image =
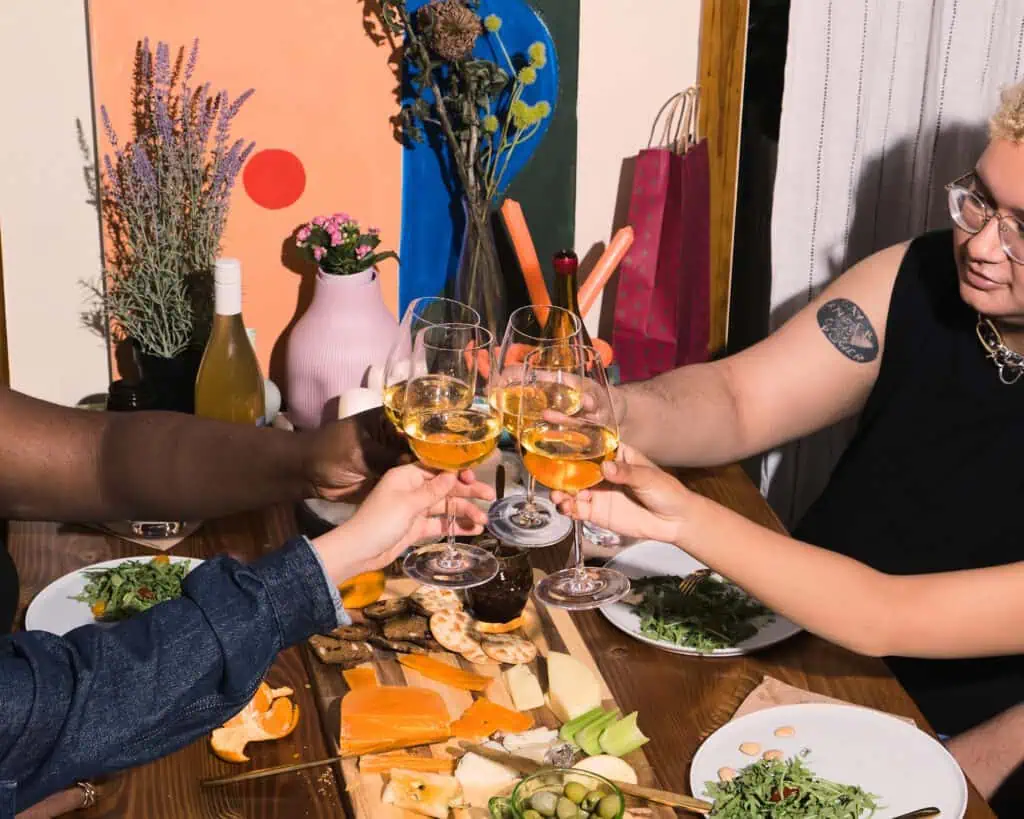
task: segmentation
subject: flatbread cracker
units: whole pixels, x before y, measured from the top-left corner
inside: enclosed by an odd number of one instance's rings
[[[473,620],[466,612],[459,610],[444,610],[433,614],[430,618],[430,630],[433,636],[445,649],[460,654],[482,654],[480,643],[477,638]]]
[[[441,611],[462,609],[462,603],[458,593],[453,590],[425,585],[421,585],[410,595],[410,599],[414,605],[428,616]]]
[[[513,634],[494,634],[485,636],[481,645],[483,652],[493,660],[502,663],[513,665],[525,664],[533,661],[538,653],[535,645],[524,638]]]

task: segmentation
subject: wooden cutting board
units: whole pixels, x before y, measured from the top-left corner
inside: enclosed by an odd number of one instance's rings
[[[536,604],[532,596],[524,613],[523,634],[537,645],[539,656],[530,666],[540,682],[542,689],[547,690],[546,663],[541,659],[551,651],[568,653],[586,665],[601,681],[605,708],[615,707],[615,701],[579,631],[567,611]],[[459,657],[457,662],[461,667],[496,679],[483,695],[459,690],[433,681],[400,664],[391,652],[375,649],[374,666],[381,685],[411,685],[438,691],[447,705],[453,721],[479,696],[486,696],[496,703],[513,708],[510,695],[501,676],[502,666],[496,663],[477,665]],[[381,803],[381,798],[387,779],[385,775],[359,773],[357,758],[343,760],[341,767],[345,801],[353,819],[423,819],[420,815]],[[327,735],[328,744],[337,754],[340,725],[340,699],[349,690],[339,667],[321,663],[307,647],[306,657],[311,673],[315,697]],[[641,786],[661,787],[641,749],[624,758],[637,772]],[[459,753],[455,739],[425,748],[410,749],[410,752],[442,758],[458,757]],[[417,586],[416,581],[404,577],[388,579],[384,597],[408,596]],[[557,728],[561,725],[547,707],[532,710],[536,727]],[[453,819],[486,819],[489,815],[485,808],[474,807],[452,811]],[[671,809],[654,807],[638,815],[667,819],[676,815]],[[659,715],[641,713],[638,718],[641,728]],[[446,653],[436,656],[450,662],[456,655]],[[545,575],[540,569],[534,569],[535,580]]]

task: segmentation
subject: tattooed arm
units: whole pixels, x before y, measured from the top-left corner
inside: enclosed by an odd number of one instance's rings
[[[893,284],[907,246],[903,243],[881,251],[852,267],[774,334],[745,351],[714,362],[683,367],[644,382],[627,385],[615,391],[614,397],[623,439],[661,464],[699,466],[717,465],[742,459],[818,430],[860,411],[877,378],[884,341],[885,325]]]

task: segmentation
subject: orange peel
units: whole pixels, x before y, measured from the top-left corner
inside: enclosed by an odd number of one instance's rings
[[[211,733],[210,742],[212,751],[223,761],[239,763],[249,761],[244,751],[248,743],[284,738],[293,732],[298,723],[300,713],[299,708],[290,698],[294,693],[292,689],[286,687],[271,689],[265,682],[260,685],[252,699],[241,711]]]

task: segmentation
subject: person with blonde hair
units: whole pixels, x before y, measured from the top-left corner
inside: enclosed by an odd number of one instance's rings
[[[623,441],[662,465],[710,466],[739,461],[858,415],[858,430],[819,497],[789,539],[755,526],[642,466],[609,467],[609,478],[627,485],[647,512],[601,490],[581,502],[581,515],[600,525],[674,541],[801,624],[857,651],[883,656],[938,732],[957,736],[950,744],[976,783],[989,793],[1024,756],[1024,562],[1024,271],[1024,83],[1007,89],[990,123],[990,140],[974,166],[945,186],[952,226],[882,250],[851,267],[778,331],[737,355],[673,371],[613,392]]]

